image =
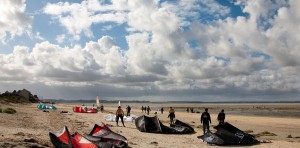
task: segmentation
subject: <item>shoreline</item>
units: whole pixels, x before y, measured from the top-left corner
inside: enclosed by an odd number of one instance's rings
[[[211,113],[219,113],[220,109],[225,109],[225,112],[229,114],[236,115],[242,115],[249,116],[253,115],[257,116],[276,117],[281,117],[300,118],[300,103],[268,103],[264,104],[256,103],[229,104],[197,104],[191,103],[193,104],[187,103],[182,104],[180,103],[170,103],[166,104],[148,103],[122,103],[123,108],[126,108],[127,105],[130,105],[132,109],[139,110],[140,110],[141,106],[150,106],[151,110],[153,111],[160,112],[160,108],[163,107],[166,112],[171,105],[176,111],[177,112],[186,112],[187,107],[191,108],[192,106],[195,114],[199,114],[203,112],[205,108],[208,108]],[[62,104],[68,106],[72,106],[85,104],[87,106],[92,107],[94,103],[59,103],[57,104]],[[101,103],[106,107],[117,107],[118,103]]]

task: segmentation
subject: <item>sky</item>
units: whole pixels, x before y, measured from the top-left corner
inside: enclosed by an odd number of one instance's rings
[[[24,88],[43,99],[95,99],[98,95],[101,99],[110,100],[184,101],[278,101],[300,101],[300,0],[169,0],[66,0],[62,1],[54,0],[0,0],[0,92],[19,90]]]

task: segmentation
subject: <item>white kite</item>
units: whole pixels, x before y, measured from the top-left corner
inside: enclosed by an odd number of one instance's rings
[[[132,122],[139,116],[137,116],[133,114],[129,115],[131,116],[124,116],[123,119],[124,122]],[[106,121],[115,122],[116,120],[116,115],[110,114],[108,114],[104,116],[104,118]]]

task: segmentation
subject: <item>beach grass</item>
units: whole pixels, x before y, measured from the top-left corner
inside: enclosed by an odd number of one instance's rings
[[[7,109],[3,110],[4,113],[11,114],[15,114],[17,111],[15,109],[11,108],[5,108]]]

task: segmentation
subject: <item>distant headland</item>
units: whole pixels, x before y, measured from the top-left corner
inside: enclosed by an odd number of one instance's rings
[[[0,93],[0,103],[36,103],[40,102],[40,101],[37,95],[34,95],[29,91],[25,89],[21,89],[23,90],[15,90],[12,92],[7,91],[3,93]]]

